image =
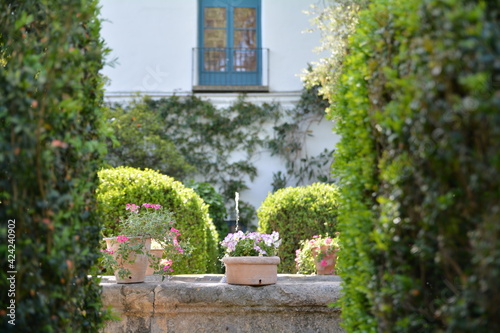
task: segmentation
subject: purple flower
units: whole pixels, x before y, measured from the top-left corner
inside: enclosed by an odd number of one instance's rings
[[[278,248],[281,242],[279,238],[279,233],[275,232],[271,234],[261,234],[258,232],[253,232],[246,234],[241,231],[237,231],[239,232],[228,234],[220,244],[226,248],[226,254],[230,255],[232,251],[237,251],[241,256],[243,252],[247,254],[249,250],[253,250],[257,252],[259,256],[269,255],[270,251],[273,252]]]

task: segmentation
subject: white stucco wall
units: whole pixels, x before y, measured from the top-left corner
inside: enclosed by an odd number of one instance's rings
[[[105,19],[102,28],[102,36],[112,51],[108,60],[117,59],[114,67],[106,66],[102,72],[112,80],[107,87],[108,96],[117,93],[131,93],[137,91],[167,95],[174,93],[190,93],[192,88],[192,48],[197,46],[198,0],[101,0],[101,17]],[[303,33],[309,26],[309,17],[302,12],[309,7],[311,0],[262,0],[262,46],[269,49],[270,64],[269,71],[269,84],[271,93],[282,92],[301,91],[302,85],[298,76],[309,62],[316,60],[319,56],[312,51],[319,43],[319,34]]]
[[[298,74],[302,73],[303,69],[307,68],[307,64],[318,59],[318,55],[312,51],[318,46],[320,37],[318,33],[304,33],[304,31],[310,28],[309,18],[303,11],[309,9],[310,4],[314,2],[310,0],[262,0],[262,37],[264,47],[269,47],[270,57],[270,88],[271,92],[278,91],[296,91],[302,89],[302,84]]]
[[[164,92],[189,91],[191,87],[191,48],[196,46],[197,12],[197,0],[101,0],[101,17],[106,20],[102,25],[102,36],[108,46],[112,51],[108,59],[118,59],[113,67],[107,65],[102,72],[112,80],[106,88],[107,92],[111,94],[117,92],[130,93],[138,91],[145,92]]]
[[[128,100],[136,91],[155,97],[167,97],[174,94],[185,95],[192,93],[192,48],[197,47],[198,21],[198,0],[101,0],[101,16],[104,20],[101,34],[107,45],[112,51],[107,60],[117,59],[113,66],[106,66],[102,71],[109,79],[105,96],[108,101],[118,102]],[[292,108],[299,99],[302,85],[299,75],[308,63],[319,58],[312,50],[319,45],[319,34],[302,32],[310,27],[308,16],[304,12],[314,0],[262,0],[262,47],[269,49],[269,93],[248,93],[247,100],[255,104],[277,102],[286,108]],[[282,160],[263,152],[253,159],[260,175],[250,184],[251,189],[240,193],[240,198],[258,208],[267,195],[272,189],[273,173],[286,170]],[[311,156],[322,152],[325,148],[332,149],[338,139],[332,132],[332,123],[326,120],[311,127],[314,135],[306,143],[307,154]],[[213,102],[216,106],[226,107],[237,99],[238,93],[196,93],[200,97]]]

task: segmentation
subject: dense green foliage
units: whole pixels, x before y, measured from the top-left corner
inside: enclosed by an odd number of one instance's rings
[[[360,14],[358,28],[349,45],[350,51],[344,63],[344,72],[334,99],[337,103],[331,114],[337,121],[342,140],[337,147],[334,165],[342,190],[339,214],[339,225],[343,247],[339,262],[343,277],[344,295],[342,299],[343,325],[351,332],[498,332],[500,328],[498,305],[500,298],[500,116],[500,13],[497,1],[378,0]]]
[[[95,215],[95,189],[97,182],[97,172],[105,152],[102,116],[102,78],[98,73],[103,65],[104,48],[100,36],[97,1],[53,0],[8,0],[0,2],[0,165],[0,260],[2,269],[0,273],[1,332],[97,332],[102,323],[99,279],[88,277],[99,256],[99,234],[100,224]],[[7,307],[14,299],[16,308],[12,312]],[[7,316],[14,312],[15,318]]]
[[[197,182],[191,181],[184,184],[188,187],[193,189],[203,200],[208,206],[208,212],[217,230],[220,237],[224,237],[229,232],[228,227],[225,221],[226,216],[227,212],[226,208],[224,204],[224,200],[223,196],[216,191],[215,188],[208,183],[204,182]]]
[[[279,249],[279,254],[281,262],[278,268],[280,273],[292,273],[296,272],[295,261],[295,256],[296,250],[300,248],[300,240],[309,239],[314,235],[330,233],[331,234],[337,231],[337,210],[339,193],[336,185],[317,183],[311,185],[300,187],[290,187],[278,190],[274,193],[268,195],[257,212],[259,220],[259,232],[269,234],[273,231],[278,231],[282,240],[282,243]]]
[[[105,160],[111,167],[126,166],[137,168],[147,168],[157,170],[178,180],[182,180],[194,173],[195,168],[187,163],[185,159],[178,151],[175,146],[163,130],[162,121],[160,115],[156,112],[151,112],[143,102],[135,100],[127,107],[123,107],[118,105],[108,108],[105,115],[111,128],[113,129],[114,137],[108,138],[108,153]]]
[[[152,170],[143,170],[127,167],[117,167],[119,168],[100,170],[99,175],[100,182],[97,193],[99,212],[105,227],[103,231],[105,236],[116,236],[120,234],[118,222],[127,215],[125,209],[127,202],[139,205],[143,203],[159,204],[173,212],[176,222],[175,227],[181,232],[180,241],[189,241],[193,248],[190,256],[181,256],[178,262],[174,262],[172,267],[177,274],[217,273],[220,266],[218,260],[219,251],[218,246],[218,234],[208,214],[208,207],[198,195],[191,189],[186,187],[181,183],[168,176]]]

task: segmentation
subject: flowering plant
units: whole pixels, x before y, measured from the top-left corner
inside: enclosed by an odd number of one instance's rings
[[[152,238],[154,243],[158,246],[164,249],[164,253],[179,254],[183,254],[185,250],[185,244],[180,244],[177,237],[180,236],[180,232],[173,227],[175,221],[173,213],[156,204],[145,203],[140,206],[133,204],[127,204],[125,209],[129,211],[125,219],[120,221],[123,234],[118,236],[112,241],[119,246],[117,247],[102,249],[103,256],[101,262],[105,268],[114,271],[118,271],[119,277],[124,277],[131,273],[129,270],[123,267],[123,263],[133,263],[136,255],[148,255],[150,264],[156,272],[163,274],[167,274],[173,271],[171,267],[172,261],[165,258],[159,258],[150,254],[149,249],[146,248],[144,240],[147,238]]]
[[[329,236],[315,235],[311,239],[300,241],[301,248],[296,250],[296,256],[295,260],[298,273],[309,274],[316,271],[316,267],[315,262],[319,263],[322,267],[328,265],[324,257],[339,249],[339,243],[338,232],[336,232],[334,239]]]
[[[239,256],[275,256],[281,243],[278,232],[274,231],[270,234],[261,234],[257,232],[245,233],[239,231],[237,232],[228,234],[220,244],[225,248],[225,255],[234,257]]]

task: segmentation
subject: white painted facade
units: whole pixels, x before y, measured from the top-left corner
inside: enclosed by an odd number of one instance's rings
[[[193,94],[193,48],[198,47],[198,10],[199,2],[195,0],[101,0],[101,16],[104,20],[101,33],[108,47],[112,50],[107,60],[117,59],[113,66],[106,66],[102,73],[110,79],[106,88],[105,97],[108,102],[125,101],[138,92],[153,97],[163,97]],[[309,17],[303,13],[315,0],[261,0],[261,47],[269,49],[268,92],[255,92],[247,93],[247,100],[253,103],[278,102],[284,107],[292,108],[299,99],[303,84],[298,76],[309,63],[320,57],[312,50],[319,45],[319,33],[303,33],[310,28]],[[270,191],[273,173],[285,169],[280,160],[264,152],[259,154],[255,162],[259,170],[259,175],[253,183],[248,183],[251,189],[240,194],[240,198],[258,208]],[[306,143],[307,155],[312,156],[318,154],[325,148],[332,149],[338,140],[332,131],[332,123],[326,120],[311,127],[314,136]],[[205,93],[194,94],[221,107],[231,104],[237,97],[239,93]],[[240,0],[219,0],[223,2],[232,1],[237,4]]]

